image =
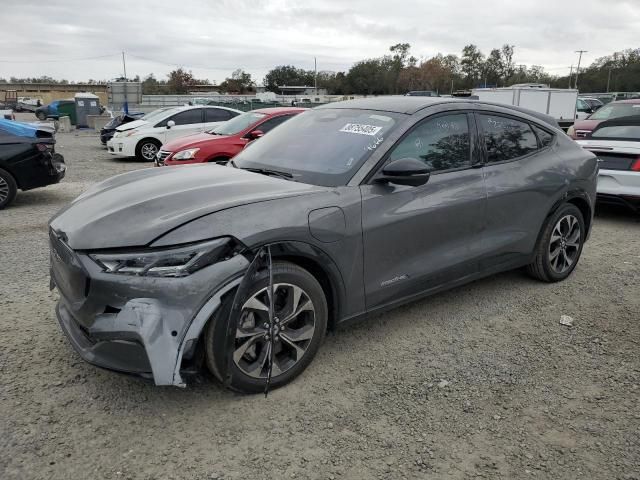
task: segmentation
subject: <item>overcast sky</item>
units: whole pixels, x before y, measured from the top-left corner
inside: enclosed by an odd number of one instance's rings
[[[386,54],[391,44],[409,42],[413,56],[428,58],[439,52],[459,54],[464,44],[475,43],[486,54],[505,43],[515,44],[515,63],[543,65],[550,74],[567,75],[571,64],[577,63],[576,49],[584,49],[583,65],[618,50],[640,47],[640,0],[546,0],[526,1],[500,0],[311,0],[221,0],[111,0],[107,2],[80,0],[1,0],[0,34],[0,77],[50,76],[72,80],[109,79],[122,75],[121,50],[126,52],[128,76],[155,74],[156,78],[164,78],[168,72],[179,65],[191,70],[196,76],[220,82],[236,68],[244,68],[260,83],[270,67],[286,64],[313,70],[315,55],[319,70],[345,71],[356,61]]]

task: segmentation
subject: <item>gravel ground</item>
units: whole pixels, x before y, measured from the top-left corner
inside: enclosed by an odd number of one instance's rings
[[[186,389],[155,387],[145,381],[100,370],[82,362],[62,335],[53,313],[57,293],[48,291],[47,222],[51,215],[92,183],[115,174],[148,166],[132,160],[117,160],[106,153],[93,133],[58,134],[58,151],[65,156],[70,170],[62,184],[19,194],[14,205],[0,214],[0,326],[5,333],[0,338],[0,479],[225,479],[264,478],[361,479],[468,478],[640,479],[640,222],[627,211],[601,210],[578,267],[569,281],[551,285],[539,283],[518,272],[501,274],[401,308],[330,334],[311,367],[293,384],[264,396],[242,396],[222,390],[207,377]],[[571,328],[559,324],[561,314],[572,315],[576,324]]]

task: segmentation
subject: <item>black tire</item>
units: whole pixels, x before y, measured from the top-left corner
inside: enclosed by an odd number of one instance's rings
[[[36,117],[41,121],[43,121],[47,119],[46,114],[43,112],[41,111],[36,113]]]
[[[220,165],[225,165],[231,160],[229,159],[231,158],[227,157],[219,156],[221,157],[216,157],[209,160],[208,159],[208,163],[214,163]]]
[[[314,308],[315,328],[304,353],[299,360],[281,374],[272,376],[270,386],[273,389],[286,385],[304,371],[314,358],[324,338],[327,328],[328,311],[325,295],[318,281],[307,271],[290,262],[274,262],[273,269],[274,283],[284,283],[294,285],[302,289],[312,303]],[[231,327],[234,333],[239,325],[230,326],[228,322],[234,295],[229,295],[216,314],[207,325],[205,333],[205,349],[207,366],[216,379],[221,382],[230,375],[229,388],[242,393],[260,393],[265,390],[266,378],[256,378],[248,375],[237,365],[233,359],[227,363],[225,357],[230,354],[225,343],[227,327]],[[241,304],[268,286],[268,275],[265,270],[250,288],[246,298],[241,300]]]
[[[147,138],[142,140],[136,145],[135,154],[136,158],[142,161],[147,161],[151,162],[155,161],[155,153],[152,157],[148,156],[147,152],[151,152],[153,148],[156,154],[160,150],[161,144],[158,140],[151,138]]]
[[[535,256],[533,262],[527,266],[527,271],[532,277],[545,282],[556,282],[564,280],[573,272],[580,258],[586,235],[584,219],[581,210],[573,204],[567,203],[558,208],[546,221],[535,249]],[[561,220],[565,226],[564,219],[571,217],[576,220],[579,231],[577,247],[569,247],[570,243],[562,236],[561,240],[556,240],[557,236],[554,233]],[[558,263],[554,267],[554,262],[560,262],[564,258],[568,260],[562,265],[567,268],[559,272]],[[553,253],[558,252],[558,246],[561,250],[554,258]],[[571,265],[565,266],[569,259],[571,259]],[[568,232],[567,236],[572,233]]]
[[[1,210],[13,202],[17,194],[17,185],[15,180],[12,175],[8,172],[0,168],[0,210]]]

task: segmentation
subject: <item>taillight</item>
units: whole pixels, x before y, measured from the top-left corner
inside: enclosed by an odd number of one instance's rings
[[[35,145],[38,149],[38,150],[42,152],[49,151],[53,150],[53,144],[39,143]]]
[[[633,171],[640,172],[640,157],[639,155],[631,166],[631,170]]]

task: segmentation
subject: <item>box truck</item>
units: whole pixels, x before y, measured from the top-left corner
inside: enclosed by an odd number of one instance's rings
[[[509,87],[497,88],[477,88],[472,90],[472,96],[476,96],[479,101],[518,106],[549,115],[556,119],[561,128],[567,130],[576,120],[576,106],[578,94],[578,89],[562,89],[550,88],[546,85],[538,84],[518,84]]]

